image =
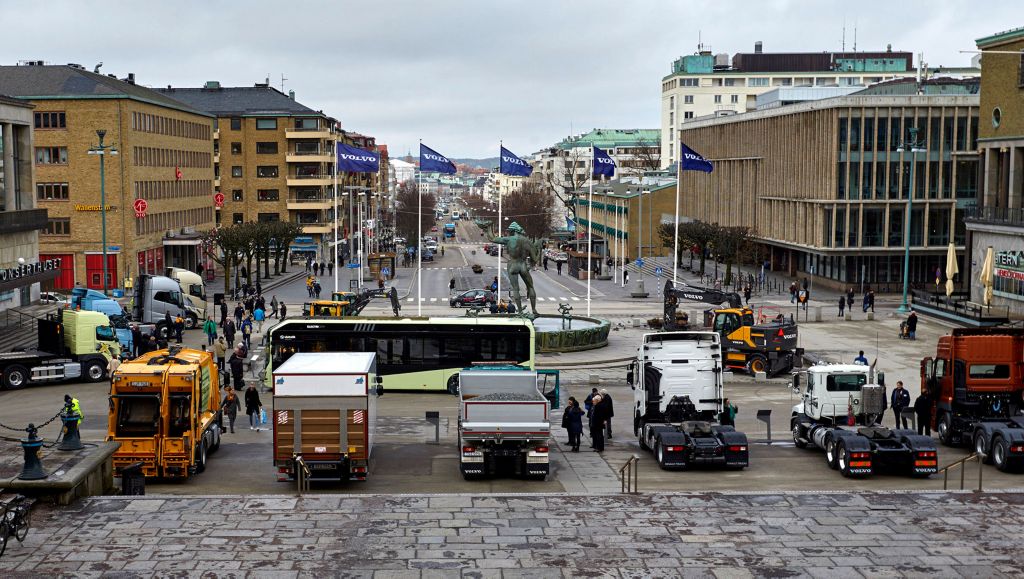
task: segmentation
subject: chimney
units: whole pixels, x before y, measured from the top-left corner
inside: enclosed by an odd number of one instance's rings
[[[135,74],[131,72],[129,72],[127,77],[126,82],[130,84],[135,84]]]
[[[763,51],[763,45],[762,41],[756,41],[754,45],[754,50],[755,54],[761,54]]]
[[[295,91],[293,90],[289,90],[288,93],[288,97],[289,95],[290,99],[295,100]]]
[[[891,53],[892,51],[892,46],[890,42],[888,45],[887,43],[887,49],[886,51]]]

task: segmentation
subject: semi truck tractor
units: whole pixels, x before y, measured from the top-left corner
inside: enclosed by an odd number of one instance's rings
[[[948,446],[969,446],[1003,472],[1024,472],[1024,422],[1022,396],[1024,392],[1024,330],[1017,328],[956,328],[951,334],[939,337],[935,357],[924,358],[921,363],[921,392],[928,392],[932,403],[930,417],[941,442]]]
[[[187,304],[192,312],[196,314],[198,320],[203,320],[207,319],[207,297],[205,284],[202,278],[199,274],[183,268],[171,267],[166,269],[166,276],[177,281],[179,284]],[[189,323],[188,319],[185,323]]]
[[[219,378],[212,352],[177,347],[147,353],[134,360],[121,364],[112,376],[109,405],[107,441],[120,441],[121,445],[112,458],[116,473],[128,465],[142,463],[142,472],[147,478],[186,479],[205,470],[209,453],[216,451],[221,443]]]
[[[885,390],[883,374],[874,375],[870,367],[863,365],[836,365],[820,364],[794,374],[792,388],[802,400],[792,408],[791,427],[793,441],[797,448],[812,447],[823,450],[827,465],[849,478],[864,477],[884,470],[916,477],[927,477],[937,472],[937,449],[932,437],[919,435],[913,430],[887,428],[876,424],[884,411]]]
[[[38,348],[0,353],[0,388],[15,389],[32,384],[84,379],[93,382],[102,380],[106,375],[107,365],[112,356],[121,350],[108,316],[101,313],[89,311],[59,310],[56,314],[37,320]]]
[[[468,480],[505,472],[526,478],[543,480],[549,472],[549,450],[550,426],[548,413],[549,405],[538,384],[538,374],[534,371],[501,367],[466,368],[459,373],[459,421],[458,426],[461,474]]]
[[[273,459],[280,481],[294,480],[300,467],[300,458],[309,470],[311,480],[340,481],[365,481],[368,475],[375,434],[377,399],[383,392],[377,376],[376,354],[363,352],[332,352],[328,353],[296,353],[273,371],[274,386]]]
[[[199,313],[187,303],[178,281],[167,277],[144,274],[137,277],[134,287],[135,291],[134,302],[132,314],[133,320],[141,323],[154,324],[159,335],[166,337],[168,330],[165,321],[165,317],[168,313],[172,319],[178,315],[183,317],[186,328],[194,328],[198,325]]]
[[[634,431],[643,450],[652,450],[661,469],[686,469],[699,463],[737,469],[745,468],[749,463],[748,437],[731,426],[716,423],[723,409],[723,375],[721,337],[717,332],[680,331],[644,335],[636,357],[627,373],[627,380],[634,392]]]

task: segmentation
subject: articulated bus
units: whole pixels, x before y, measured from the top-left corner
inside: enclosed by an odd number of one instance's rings
[[[438,318],[416,317],[408,318],[358,317],[337,319],[289,318],[275,325],[269,332],[270,358],[266,370],[266,383],[271,384],[273,370],[297,352],[371,352],[377,354],[378,375],[382,377],[384,389],[391,390],[458,392],[458,371],[475,364],[512,364],[534,369],[534,327],[528,320],[513,318]]]

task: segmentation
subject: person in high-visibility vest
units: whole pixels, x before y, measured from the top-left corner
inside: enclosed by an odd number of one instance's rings
[[[64,398],[65,404],[65,411],[68,415],[75,414],[79,415],[78,424],[80,425],[83,416],[79,401],[77,398],[73,398],[70,394],[66,394]]]

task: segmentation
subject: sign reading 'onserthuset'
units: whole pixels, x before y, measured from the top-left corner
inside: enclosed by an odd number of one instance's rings
[[[61,261],[58,257],[31,264],[26,264],[13,268],[0,269],[0,283],[18,279],[53,270],[60,268]]]

